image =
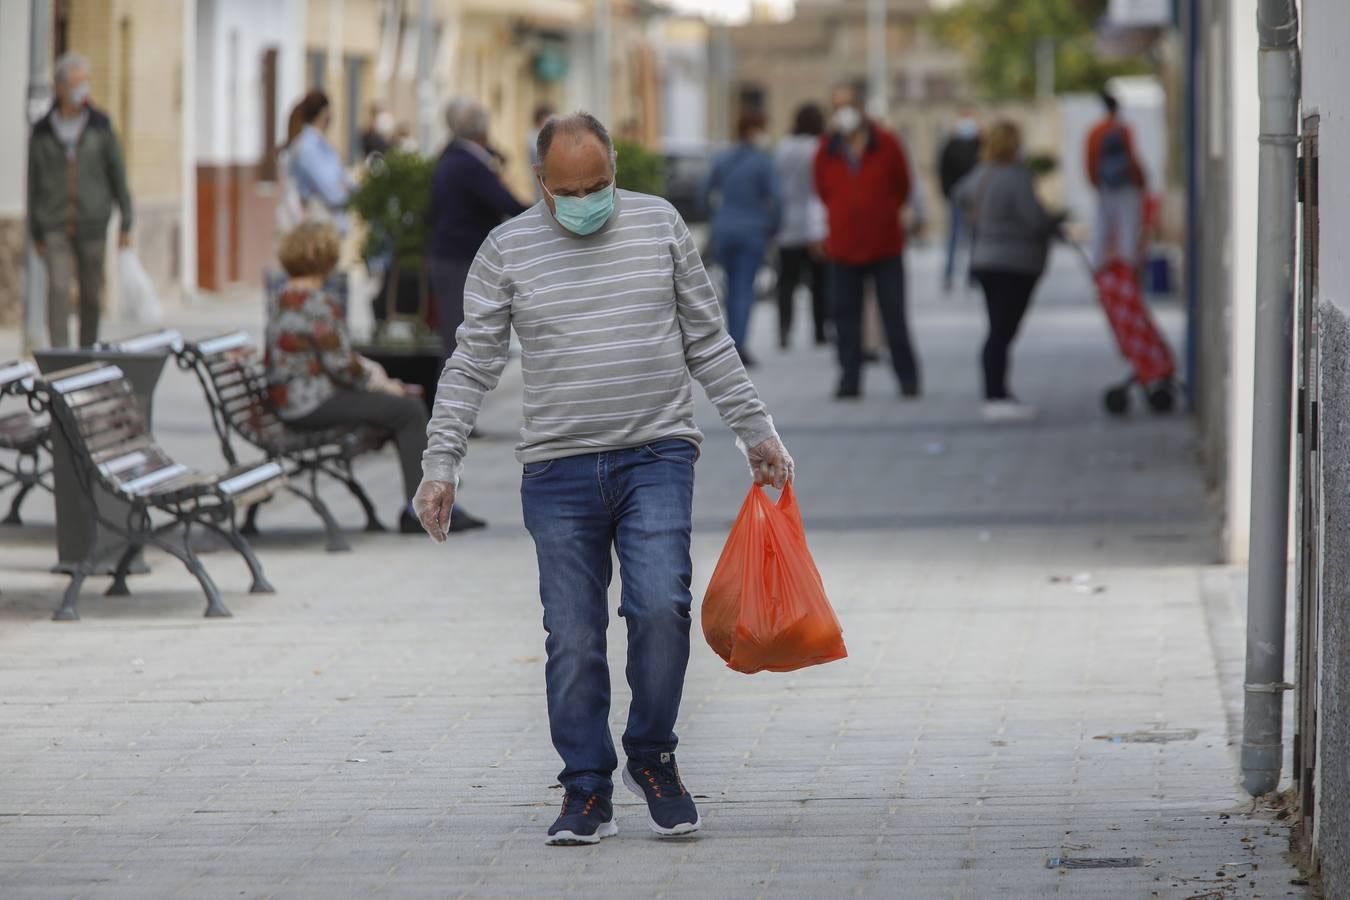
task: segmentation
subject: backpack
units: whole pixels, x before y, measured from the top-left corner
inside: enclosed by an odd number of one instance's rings
[[[1118,127],[1110,130],[1104,135],[1098,148],[1097,171],[1099,185],[1103,188],[1113,189],[1127,187],[1133,184],[1132,162],[1123,129]]]

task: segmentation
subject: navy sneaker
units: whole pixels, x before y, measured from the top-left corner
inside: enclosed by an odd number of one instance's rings
[[[602,838],[616,835],[619,829],[613,819],[612,800],[598,794],[569,789],[565,794],[559,816],[549,829],[546,844],[562,846],[597,844]]]
[[[683,785],[673,753],[661,753],[658,757],[648,760],[629,760],[623,769],[623,782],[631,791],[647,801],[652,831],[662,837],[681,836],[693,833],[701,827],[701,821],[692,796]]]

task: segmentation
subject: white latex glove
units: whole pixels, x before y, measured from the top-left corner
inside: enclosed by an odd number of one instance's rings
[[[433,540],[439,543],[444,542],[447,538],[451,514],[456,494],[456,486],[449,482],[424,480],[419,487],[413,501],[414,510],[422,526]]]
[[[795,467],[792,458],[779,438],[773,437],[748,450],[747,457],[752,474],[757,484],[771,485],[780,491],[795,478]]]

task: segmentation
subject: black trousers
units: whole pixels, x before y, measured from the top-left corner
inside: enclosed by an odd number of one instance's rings
[[[437,306],[437,327],[442,343],[443,353],[447,359],[452,355],[457,345],[457,331],[464,319],[464,294],[467,277],[473,261],[431,257],[429,271]]]
[[[422,475],[422,455],[427,445],[426,431],[428,416],[424,401],[418,397],[398,396],[359,390],[342,390],[325,400],[317,409],[305,416],[290,422],[296,428],[319,430],[356,424],[373,426],[392,432],[398,453],[407,501],[411,501],[420,483]]]
[[[825,263],[811,253],[807,247],[779,247],[779,267],[777,285],[780,341],[785,347],[790,336],[794,317],[794,295],[799,284],[805,282],[811,291],[815,341],[819,343],[826,339],[826,327],[829,317],[829,299]]]
[[[841,375],[840,391],[857,392],[860,387],[863,357],[862,328],[864,293],[864,280],[869,277],[874,281],[876,296],[888,340],[892,363],[903,392],[916,395],[921,387],[919,364],[911,346],[907,325],[903,258],[898,255],[862,265],[832,263],[830,267],[832,311],[835,323]]]
[[[1026,312],[1040,275],[1013,271],[984,269],[972,272],[984,291],[989,323],[989,332],[982,352],[985,392],[986,400],[1010,399],[1007,381],[1011,346]]]

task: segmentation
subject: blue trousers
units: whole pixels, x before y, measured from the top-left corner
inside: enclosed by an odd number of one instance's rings
[[[764,257],[766,245],[762,239],[746,237],[727,237],[715,242],[714,254],[718,264],[726,272],[727,284],[725,303],[727,312],[727,329],[738,349],[744,349],[755,298],[755,279]]]
[[[633,695],[622,745],[629,758],[644,760],[675,750],[675,729],[689,652],[692,565],[690,555],[693,477],[698,448],[678,438],[629,449],[582,455],[528,464],[524,469],[521,487],[524,522],[536,545],[547,654],[546,689],[551,739],[564,764],[558,780],[566,787],[610,796],[617,758],[609,727],[610,676],[605,647],[613,553],[617,552],[623,586],[618,611],[626,623],[628,635],[626,676]]]

